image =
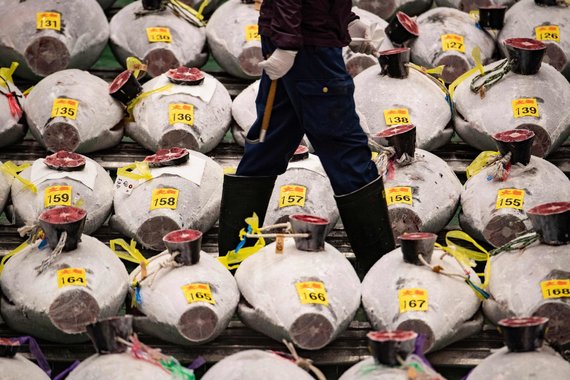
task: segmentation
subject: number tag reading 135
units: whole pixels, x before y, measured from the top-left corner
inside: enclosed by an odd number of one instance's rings
[[[209,284],[201,283],[193,283],[182,286],[181,288],[186,299],[188,303],[202,302],[206,302],[212,304],[216,304],[212,294]]]
[[[403,313],[411,311],[421,311],[423,312],[428,311],[428,294],[427,290],[418,288],[409,288],[405,289],[399,289],[398,294],[400,309],[400,313]]]
[[[522,210],[523,208],[525,192],[524,190],[514,189],[502,189],[497,192],[496,209],[507,208]]]
[[[72,186],[50,186],[45,189],[44,196],[44,207],[46,208],[56,206],[71,206]]]
[[[536,98],[520,98],[512,101],[512,109],[514,118],[527,117],[534,117],[538,118],[539,116],[538,104],[537,103]]]
[[[329,304],[327,294],[325,286],[323,282],[312,281],[308,282],[299,282],[295,284],[296,288],[301,304],[318,304],[326,306],[330,305]]]
[[[76,100],[64,98],[58,98],[54,100],[52,107],[51,116],[52,118],[59,117],[63,117],[74,120],[76,119],[78,110],[79,102]]]
[[[170,188],[159,188],[153,189],[151,201],[150,210],[161,209],[170,209],[175,210],[177,207],[177,203],[179,192],[179,190]]]
[[[169,124],[172,125],[179,123],[185,124],[190,126],[194,126],[194,106],[190,104],[169,104]]]
[[[62,269],[57,271],[58,288],[69,286],[82,286],[87,287],[86,272],[84,268],[68,268]]]
[[[303,186],[297,185],[286,185],[280,187],[279,204],[279,208],[291,206],[295,206],[304,207],[305,203],[307,189]]]

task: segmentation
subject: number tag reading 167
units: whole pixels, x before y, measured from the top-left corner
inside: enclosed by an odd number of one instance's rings
[[[44,208],[56,206],[71,206],[72,190],[72,186],[50,186],[45,189],[44,196]]]
[[[409,288],[405,289],[399,289],[398,294],[400,309],[400,313],[403,313],[411,311],[421,311],[423,312],[428,311],[428,294],[427,290],[418,288]]]
[[[67,268],[65,269],[57,270],[58,288],[69,286],[80,286],[87,287],[86,272],[84,268]]]
[[[330,305],[329,304],[327,294],[325,286],[323,282],[312,281],[308,282],[299,282],[295,284],[296,288],[301,304],[318,304],[326,306]]]
[[[188,303],[202,302],[206,302],[212,304],[216,304],[212,294],[209,284],[203,283],[192,283],[182,286],[181,288],[186,299]]]
[[[179,192],[179,190],[170,188],[158,188],[152,190],[152,196],[151,201],[150,210],[161,209],[170,209],[175,210],[177,207],[177,203]]]

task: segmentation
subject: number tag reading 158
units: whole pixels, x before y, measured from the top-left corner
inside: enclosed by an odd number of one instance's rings
[[[209,284],[203,283],[192,283],[182,286],[181,288],[186,299],[188,303],[202,302],[206,302],[212,304],[216,304],[212,294]]]
[[[65,269],[57,270],[58,288],[69,286],[80,286],[87,287],[86,272],[84,268],[67,268]]]
[[[159,209],[170,209],[175,210],[177,207],[177,203],[179,192],[179,190],[170,188],[158,188],[152,190],[152,196],[151,201],[150,210]]]
[[[327,294],[325,286],[323,282],[313,281],[309,282],[299,282],[295,284],[296,288],[301,304],[318,304],[322,305],[329,306]]]
[[[524,190],[516,189],[502,189],[497,192],[496,209],[507,208],[522,210],[523,208],[525,192]]]
[[[71,206],[72,190],[72,186],[50,186],[45,189],[44,196],[44,208],[56,206]]]
[[[418,288],[409,288],[405,289],[400,289],[398,292],[399,303],[400,309],[400,313],[403,313],[411,311],[421,311],[423,312],[428,311],[428,294],[427,290]]]

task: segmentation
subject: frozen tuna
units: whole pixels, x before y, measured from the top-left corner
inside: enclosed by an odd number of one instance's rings
[[[17,62],[12,64],[9,68],[0,68],[0,147],[8,146],[17,142],[23,138],[27,129],[22,121],[23,111],[23,104],[25,99],[20,91],[14,84],[11,76],[18,66]]]
[[[481,285],[477,275],[470,269],[466,269],[451,256],[438,249],[433,250],[437,235],[429,233],[410,233],[399,236],[401,247],[383,256],[369,271],[362,282],[362,299],[364,308],[374,329],[393,329],[411,330],[424,335],[426,339],[424,351],[434,351],[477,332],[482,328],[483,318],[478,312],[481,302],[475,293],[463,279],[437,273],[437,269],[443,268],[443,272],[456,274],[463,278],[466,270],[471,281],[477,286]]]
[[[279,241],[268,245],[242,263],[235,275],[242,298],[238,307],[238,313],[242,321],[250,327],[278,340],[286,339],[291,341],[300,348],[315,350],[324,347],[346,328],[353,318],[360,304],[360,283],[358,277],[350,263],[343,254],[330,245],[324,242],[328,221],[319,217],[297,214],[290,217],[291,229],[298,237],[294,240]]]
[[[4,26],[0,29],[0,65],[9,65],[13,60],[22,64],[15,75],[27,79],[37,79],[68,68],[88,69],[96,62],[107,43],[109,36],[109,27],[106,17],[98,3],[94,0],[71,0],[63,2],[55,2],[47,0],[28,0],[19,2],[16,1],[3,8],[0,18],[0,25]]]
[[[202,233],[195,230],[178,230],[167,234],[163,240],[169,250],[152,258],[146,266],[144,277],[140,267],[131,273],[131,282],[137,282],[140,302],[137,307],[147,318],[137,319],[137,328],[149,334],[154,335],[164,340],[178,344],[188,345],[205,343],[214,339],[226,328],[236,309],[239,299],[239,293],[236,282],[230,272],[217,260],[201,250]]]
[[[111,212],[113,197],[113,182],[109,174],[97,163],[91,159],[78,154],[61,151],[42,159],[36,160],[31,167],[24,170],[19,174],[21,178],[35,185],[36,193],[25,183],[19,180],[14,180],[12,184],[12,202],[14,206],[17,224],[32,225],[44,210],[55,207],[76,205],[88,212],[85,224],[85,233],[90,234],[96,231],[105,221]]]
[[[133,56],[139,58],[147,64],[147,72],[154,77],[179,66],[200,67],[207,61],[207,52],[205,52],[206,32],[200,22],[189,22],[187,11],[177,6],[172,6],[173,2],[167,2],[168,6],[161,2],[142,1],[136,1],[121,9],[110,21],[110,45],[113,52],[118,61],[125,64],[127,58]]]
[[[507,11],[505,19],[505,24],[499,36],[499,42],[508,39],[521,37],[532,38],[542,41],[546,46],[546,51],[543,61],[551,65],[561,72],[568,78],[570,77],[570,66],[568,62],[570,57],[570,41],[567,36],[570,35],[570,9],[564,3],[550,0],[520,0],[512,8]],[[501,46],[503,53],[507,55],[507,50],[505,46]]]
[[[175,369],[179,370],[178,374],[182,376],[182,374],[191,375],[192,371],[182,367],[174,358],[165,356],[157,349],[153,349],[140,342],[132,330],[133,320],[132,316],[124,316],[102,320],[87,326],[87,332],[95,347],[97,353],[86,359],[73,370],[65,379],[72,380],[94,380],[116,378],[120,372],[120,378],[126,380],[154,379],[159,380],[168,380],[174,378],[171,371]],[[191,376],[182,378],[195,378]]]
[[[550,344],[565,351],[570,343],[570,308],[567,297],[570,291],[570,201],[543,204],[526,211],[541,241],[525,247],[531,241],[528,235],[514,241],[518,241],[513,250],[500,253],[492,258],[492,274],[489,288],[492,298],[483,302],[483,309],[486,316],[495,324],[503,318],[510,317],[538,316],[550,318],[550,322],[546,336]],[[545,186],[558,186],[554,184]],[[523,247],[518,249],[523,242]]]
[[[309,149],[304,146],[299,146],[292,158],[286,171],[277,178],[265,218],[265,225],[288,222],[290,215],[300,213],[304,214],[321,215],[330,222],[329,226],[331,230],[339,219],[339,215],[330,181],[318,157],[309,153]]]
[[[34,138],[47,149],[54,152],[62,150],[81,153],[88,153],[112,147],[119,143],[123,135],[123,109],[120,103],[112,98],[108,92],[108,84],[103,80],[85,71],[71,69],[55,73],[45,78],[34,87],[27,97],[24,108],[27,121]]]
[[[419,28],[419,36],[411,45],[413,62],[428,68],[445,65],[441,78],[447,83],[450,83],[476,65],[471,55],[473,49],[479,46],[482,64],[490,63],[496,46],[492,36],[478,27],[475,20],[466,13],[455,9],[445,7],[432,9],[418,17],[417,21]]]
[[[201,380],[217,380],[221,379],[230,380],[239,380],[243,379],[254,380],[287,380],[291,379],[306,380],[313,380],[314,378],[305,371],[295,364],[295,362],[277,352],[270,352],[259,350],[246,350],[227,357],[223,359],[206,372]]]
[[[36,242],[15,255],[6,263],[0,281],[2,291],[1,310],[2,317],[11,329],[59,343],[69,343],[86,341],[85,326],[99,319],[116,315],[123,304],[128,289],[128,275],[124,266],[115,254],[107,246],[96,239],[86,235],[82,235],[86,211],[73,207],[60,207],[43,212],[39,218],[39,225],[44,232],[47,242]],[[33,279],[33,281],[21,282],[22,278]]]
[[[512,380],[551,379],[566,379],[570,371],[570,364],[553,351],[549,346],[543,346],[546,325],[549,319],[538,317],[526,317],[524,318],[511,318],[500,321],[500,325],[507,345],[486,358],[468,375],[467,380],[482,380],[497,379]]]
[[[49,380],[51,371],[39,347],[33,338],[29,337],[22,337],[18,338],[0,338],[0,368],[2,368],[2,380],[16,380],[20,379],[35,380]],[[22,344],[29,343],[31,353],[43,368],[36,365],[22,355],[18,353]]]
[[[461,196],[461,211],[459,219],[462,228],[476,239],[484,240],[496,247],[507,243],[519,235],[524,234],[531,226],[526,217],[526,210],[543,203],[570,200],[570,181],[563,172],[546,160],[531,155],[530,151],[534,133],[527,130],[521,129],[502,132],[494,136],[499,147],[500,155],[493,158],[494,163],[486,167],[467,181]]]
[[[426,151],[415,149],[415,127],[411,125],[405,125],[386,129],[373,137],[379,141],[387,139],[391,147],[380,152],[380,171],[384,176],[384,186],[392,228],[395,238],[405,232],[426,232],[439,233],[455,215],[462,189],[461,183],[455,174],[445,161]]]
[[[232,101],[228,92],[220,82],[210,75],[206,74],[195,68],[190,69],[183,67],[172,69],[148,82],[142,87],[142,92],[151,92],[166,86],[171,86],[161,91],[155,92],[136,103],[133,110],[134,122],[127,125],[126,133],[135,140],[148,149],[154,151],[175,146],[186,148],[204,153],[208,152],[215,148],[223,138],[230,126]],[[125,76],[133,75],[126,71],[119,76],[111,86],[111,94],[116,93],[115,88],[121,85]]]
[[[355,98],[356,106],[369,126],[371,135],[396,125],[411,124],[417,125],[417,146],[421,149],[432,150],[442,146],[449,141],[453,132],[451,121],[452,115],[450,106],[447,100],[447,93],[437,80],[419,69],[409,67],[409,48],[398,48],[380,52],[380,58],[381,66],[374,66],[367,69],[354,78],[355,86]]]
[[[570,134],[570,110],[564,106],[570,102],[570,85],[555,68],[547,64],[540,64],[546,47],[542,42],[523,38],[515,38],[505,41],[510,58],[485,66],[485,76],[474,73],[457,86],[453,98],[455,105],[455,126],[457,132],[466,143],[482,150],[493,150],[495,145],[492,136],[496,133],[516,128],[532,130],[536,135],[532,151],[533,155],[540,157],[546,156],[558,148]]]
[[[126,235],[135,239],[145,247],[155,250],[161,250],[165,248],[162,238],[169,232],[180,229],[194,229],[205,232],[211,228],[218,219],[221,199],[223,176],[223,168],[210,158],[200,153],[180,148],[159,150],[155,155],[145,157],[145,162],[131,165],[119,170],[114,192],[114,214],[110,219],[111,226]]]
[[[497,5],[510,7],[519,0],[435,0],[436,5],[440,7],[444,7],[455,8],[465,12],[477,11],[482,7],[492,6]]]
[[[225,71],[234,76],[247,79],[252,79],[261,77],[262,70],[257,64],[263,60],[260,38],[257,25],[259,13],[253,0],[229,0],[220,6],[211,17],[206,28],[209,46],[215,59]]]
[[[419,15],[431,8],[433,0],[354,0],[352,3],[360,8],[375,14],[386,20],[391,19],[399,10],[411,16]]]

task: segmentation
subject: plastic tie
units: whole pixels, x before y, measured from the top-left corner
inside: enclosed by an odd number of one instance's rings
[[[30,181],[20,176],[19,173],[30,166],[30,164],[17,165],[11,161],[8,161],[0,166],[0,171],[1,171],[13,177],[22,183],[25,186],[23,187],[28,189],[34,193],[37,193],[37,187]]]
[[[497,151],[484,151],[477,156],[466,169],[466,175],[468,179],[475,175],[491,164],[496,161],[497,156],[500,156],[500,153]]]
[[[135,163],[122,167],[117,170],[117,176],[121,176],[132,179],[136,181],[145,180],[145,181],[153,179],[149,166],[146,162],[135,162]]]
[[[76,360],[66,369],[55,377],[53,380],[65,380],[69,373],[70,373],[81,363],[79,360]]]
[[[1,79],[3,83],[0,83],[0,86],[9,90],[10,88],[9,83],[13,84],[14,83],[13,78],[13,74],[19,65],[19,63],[17,62],[12,62],[10,66],[11,67],[4,67],[0,68],[0,79]]]
[[[37,362],[38,366],[49,376],[51,376],[51,369],[47,360],[36,340],[30,336],[20,336],[22,337],[10,338],[17,341],[21,344],[28,344],[30,353],[34,357]]]
[[[449,92],[451,99],[453,99],[456,88],[464,81],[469,77],[477,72],[479,72],[482,76],[484,73],[484,68],[482,65],[480,53],[480,49],[477,45],[472,51],[471,54],[475,62],[475,67],[460,76],[453,82],[449,86]]]
[[[140,61],[138,58],[134,57],[128,57],[126,60],[126,66],[127,70],[133,72],[134,77],[138,79],[141,72],[146,72],[147,68],[147,65]]]
[[[160,359],[160,363],[165,370],[171,373],[174,379],[191,380],[195,380],[194,370],[183,367],[174,357],[169,357],[161,360]]]
[[[239,234],[240,242],[235,250],[230,251],[224,256],[218,257],[218,261],[228,269],[230,270],[237,269],[242,262],[265,246],[265,239],[260,236],[254,245],[250,247],[243,247],[247,234],[261,234],[261,231],[259,227],[259,220],[257,214],[253,213],[251,217],[246,218],[245,221],[248,226],[247,230],[244,228],[241,229]]]
[[[134,108],[139,102],[153,94],[163,92],[168,90],[174,86],[170,83],[150,91],[144,92],[139,95],[134,99],[127,105],[127,112],[129,120],[134,120],[132,113],[134,109]]]
[[[10,258],[21,252],[26,248],[30,245],[29,244],[27,240],[13,250],[6,254],[0,261],[0,274],[2,273],[7,262]]]
[[[144,266],[148,265],[148,261],[136,247],[136,242],[133,238],[129,244],[123,239],[113,239],[109,241],[110,248],[119,258],[139,265]],[[122,250],[118,248],[122,248]]]

